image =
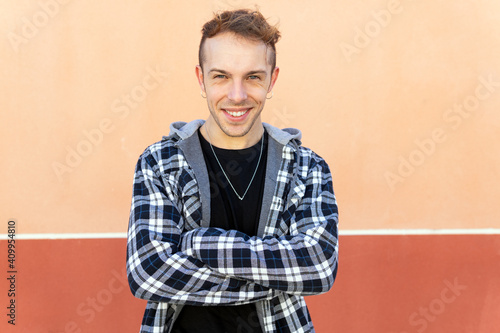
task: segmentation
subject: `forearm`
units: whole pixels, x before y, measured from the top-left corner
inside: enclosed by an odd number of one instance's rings
[[[279,238],[273,237],[260,238],[256,237],[251,238],[234,230],[228,231],[212,228],[201,228],[186,234],[185,242],[189,242],[191,248],[187,253],[200,260],[214,270],[222,274],[249,281],[273,289],[295,294],[307,295],[325,292],[332,287],[336,273],[338,254],[337,244],[329,240],[322,239],[318,240],[308,235],[284,236]]]
[[[158,170],[158,163],[152,154],[144,154],[140,159],[137,165],[134,181],[134,189],[129,224],[127,250],[127,269],[130,288],[134,296],[147,300],[186,304],[235,304],[241,302],[248,302],[269,297],[272,291],[262,286],[215,271],[200,261],[185,254],[179,248],[179,243],[186,226],[182,201],[178,195],[184,191],[178,189],[178,183],[169,183],[169,179],[175,180],[179,178],[177,174],[172,173],[168,179],[161,176]]]
[[[319,163],[312,163],[306,178],[297,180],[295,187],[290,192],[293,196],[288,207],[283,208],[282,214],[271,214],[279,220],[268,221],[268,234],[261,238],[248,236],[238,231],[212,228],[202,228],[191,231],[182,236],[182,249],[192,257],[200,260],[219,273],[250,281],[269,288],[289,293],[304,295],[321,293],[330,289],[336,276],[338,256],[338,212],[328,166],[321,159]]]
[[[255,283],[229,276],[214,270],[199,260],[188,256],[176,248],[175,242],[150,240],[150,230],[144,230],[129,238],[127,268],[130,288],[135,297],[148,300],[182,304],[201,305],[214,304],[240,304],[273,297],[272,291]]]

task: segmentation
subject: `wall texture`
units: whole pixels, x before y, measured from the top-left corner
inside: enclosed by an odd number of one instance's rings
[[[1,332],[137,332],[145,302],[132,298],[125,283],[124,265],[127,227],[134,165],[144,148],[167,134],[170,121],[206,118],[208,113],[194,74],[201,26],[217,10],[258,5],[266,17],[280,24],[283,37],[278,44],[278,66],[282,69],[271,100],[266,104],[264,120],[278,127],[299,127],[303,133],[303,144],[314,149],[330,163],[340,210],[340,261],[338,281],[329,293],[307,299],[319,333],[497,332],[500,303],[500,211],[497,206],[500,198],[500,2],[490,0],[288,1],[213,0],[209,1],[130,1],[26,0],[0,3],[0,147],[0,209],[2,277],[0,281]],[[8,223],[16,220],[15,298],[8,296]],[[8,324],[9,304],[16,300],[16,326]]]

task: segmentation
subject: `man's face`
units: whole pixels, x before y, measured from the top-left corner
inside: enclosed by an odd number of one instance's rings
[[[258,142],[262,134],[262,124],[260,115],[265,103],[267,93],[271,91],[278,75],[278,67],[271,73],[271,65],[268,61],[270,51],[263,42],[258,42],[238,37],[231,33],[224,33],[205,40],[203,71],[200,66],[195,67],[201,89],[206,93],[210,115],[204,127],[208,131],[213,144],[222,148],[236,149],[250,146]]]

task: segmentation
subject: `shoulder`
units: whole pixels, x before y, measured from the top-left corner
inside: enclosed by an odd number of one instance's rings
[[[163,160],[170,158],[175,155],[179,154],[179,149],[177,146],[177,140],[169,137],[165,137],[160,140],[148,146],[143,152],[140,156],[140,159],[147,159],[152,158],[158,161]]]
[[[297,149],[297,155],[298,163],[301,167],[306,168],[309,170],[319,170],[329,173],[329,167],[325,159],[316,153],[311,149],[300,145]]]
[[[180,146],[183,141],[185,142],[197,133],[198,128],[204,123],[200,120],[195,120],[188,123],[184,122],[175,122],[170,125],[170,132],[168,136],[164,136],[160,141],[154,143],[147,147],[141,155],[140,159],[154,160],[158,163],[162,162],[170,163],[172,159],[178,159],[183,155]]]
[[[302,136],[301,131],[297,129],[293,128],[288,128],[280,129],[269,124],[263,123],[264,128],[268,133],[270,137],[282,145],[286,145],[294,142],[300,145],[301,143],[300,141]]]
[[[302,134],[300,130],[295,128],[288,128],[280,129],[266,123],[263,124],[270,137],[283,146],[284,152],[288,159],[294,159],[294,154],[297,157],[299,165],[313,166],[317,164],[326,164],[325,160],[311,149],[307,147],[302,146]]]
[[[145,149],[139,157],[137,164],[137,167],[143,169],[149,169],[159,174],[163,174],[173,167],[180,165],[178,161],[183,158],[181,152],[174,139],[164,139],[152,144]]]
[[[176,170],[185,169],[189,167],[186,161],[183,150],[189,149],[197,140],[193,140],[194,136],[197,136],[197,130],[204,122],[197,120],[189,123],[181,122],[175,122],[170,125],[170,132],[168,136],[164,136],[161,140],[152,144],[146,148],[140,156],[138,164],[145,168],[151,169],[160,174],[171,172]]]

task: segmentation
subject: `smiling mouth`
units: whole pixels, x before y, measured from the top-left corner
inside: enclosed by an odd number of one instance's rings
[[[223,109],[224,111],[233,117],[240,117],[247,113],[251,108],[247,108],[245,109],[233,110]]]

